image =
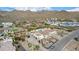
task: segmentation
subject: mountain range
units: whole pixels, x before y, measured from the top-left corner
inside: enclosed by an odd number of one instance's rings
[[[14,21],[30,21],[35,20],[40,21],[41,19],[41,21],[46,19],[49,18],[58,18],[59,20],[62,19],[73,20],[77,19],[75,20],[79,20],[79,12],[74,12],[60,11],[51,11],[37,12],[32,12],[28,10],[26,11],[9,11],[11,12],[4,11],[0,11],[0,22],[9,21],[13,22]]]
[[[42,11],[63,11],[61,10],[68,11],[79,11],[79,7],[0,7],[0,11],[15,11],[13,10],[22,11],[27,11],[27,10],[35,12]]]

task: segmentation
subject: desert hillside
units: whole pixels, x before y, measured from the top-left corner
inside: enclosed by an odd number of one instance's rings
[[[78,21],[79,17],[79,12],[72,12],[60,11],[62,12],[54,11],[50,11],[38,12],[24,11],[17,11],[7,12],[3,11],[5,12],[0,11],[0,22],[7,21],[12,21],[10,22],[15,21],[25,21],[30,20],[28,21],[35,20],[41,20],[41,21],[46,19],[47,18],[55,18],[55,17],[59,19],[71,19],[72,20],[77,19]]]

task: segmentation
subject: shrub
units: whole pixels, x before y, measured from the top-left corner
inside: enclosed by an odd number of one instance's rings
[[[31,43],[28,43],[28,46],[29,48],[33,46],[32,45]]]
[[[39,50],[40,46],[39,45],[35,45],[34,50]]]

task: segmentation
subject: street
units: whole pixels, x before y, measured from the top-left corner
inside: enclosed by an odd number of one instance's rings
[[[61,51],[67,43],[76,37],[78,37],[79,35],[79,30],[76,30],[70,33],[64,37],[59,41],[53,45],[49,48],[49,51]],[[51,48],[52,47],[54,48]]]

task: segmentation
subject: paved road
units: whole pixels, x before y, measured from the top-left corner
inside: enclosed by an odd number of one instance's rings
[[[70,33],[64,37],[59,41],[55,44],[51,46],[53,47],[52,50],[50,46],[49,50],[52,51],[61,51],[67,43],[73,39],[73,38],[78,37],[79,37],[79,30],[76,30]]]

